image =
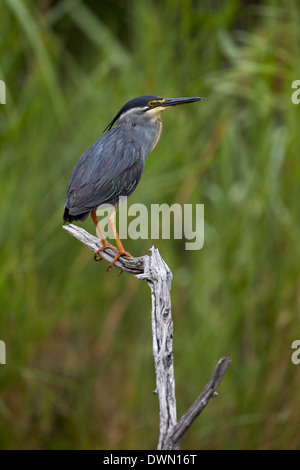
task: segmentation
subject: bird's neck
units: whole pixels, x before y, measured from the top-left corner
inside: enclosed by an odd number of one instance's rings
[[[143,152],[144,160],[154,148],[158,142],[160,138],[162,130],[162,121],[160,117],[155,118],[157,119],[138,120],[132,119],[125,119],[119,120],[118,125],[123,125],[130,126],[131,130],[131,135],[140,146]]]
[[[162,130],[162,121],[160,117],[158,120],[157,118],[155,125],[156,123],[157,132],[156,139],[151,150],[152,151],[158,142],[161,136]]]
[[[162,130],[162,121],[159,117],[159,119],[153,120],[148,121],[146,126],[136,126],[137,130],[138,137],[140,141],[141,146],[145,149],[145,159],[153,149],[154,149],[160,138]]]

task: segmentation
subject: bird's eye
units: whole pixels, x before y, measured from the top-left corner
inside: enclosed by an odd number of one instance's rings
[[[156,107],[161,106],[164,101],[164,99],[158,99],[160,100],[156,99],[158,100],[152,100],[148,102],[148,106],[151,108],[152,108]]]

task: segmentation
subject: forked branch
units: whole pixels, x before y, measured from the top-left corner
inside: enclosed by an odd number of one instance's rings
[[[137,278],[147,281],[151,291],[152,309],[151,316],[153,344],[153,350],[156,378],[156,388],[155,392],[158,396],[159,401],[160,417],[158,450],[173,450],[178,449],[181,442],[190,426],[199,415],[212,397],[217,396],[216,390],[226,371],[231,361],[228,357],[221,358],[218,363],[209,381],[187,412],[177,422],[173,352],[173,325],[171,311],[171,299],[170,295],[172,274],[169,268],[161,257],[157,249],[152,246],[151,251],[152,255],[138,258],[130,258],[123,256],[116,261],[115,266],[122,271],[135,274]],[[71,224],[62,226],[69,233],[87,246],[94,254],[101,246],[101,241],[84,230]],[[114,250],[108,248],[98,253],[102,258],[111,263],[115,255]]]

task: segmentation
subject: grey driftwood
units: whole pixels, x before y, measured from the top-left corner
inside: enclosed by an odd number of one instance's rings
[[[155,363],[156,383],[155,393],[158,397],[159,403],[159,436],[157,449],[162,450],[177,450],[188,429],[207,404],[211,398],[217,396],[216,389],[221,381],[231,361],[229,357],[224,357],[219,360],[208,383],[184,415],[177,422],[173,353],[173,325],[171,311],[171,299],[170,295],[172,274],[169,268],[161,257],[158,250],[152,247],[150,256],[146,255],[138,258],[130,258],[123,256],[116,261],[115,265],[118,269],[135,275],[139,279],[145,280],[151,289],[152,310],[151,314],[153,354]],[[91,251],[96,252],[101,246],[101,240],[79,227],[72,224],[62,226],[68,233],[86,245]],[[109,248],[100,252],[100,256],[106,261],[111,262],[115,255],[115,251]]]

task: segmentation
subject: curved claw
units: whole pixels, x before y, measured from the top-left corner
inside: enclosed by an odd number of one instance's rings
[[[109,269],[113,267],[115,263],[120,257],[124,255],[125,256],[129,256],[127,257],[133,258],[131,254],[127,252],[123,249],[124,250],[119,249],[117,254],[111,263],[107,268],[107,273]],[[122,269],[120,273],[121,275],[122,271]]]
[[[117,250],[117,248],[113,246],[106,242],[94,253],[94,260],[97,261],[101,261],[103,258],[97,255],[106,248],[114,249],[112,250]]]

